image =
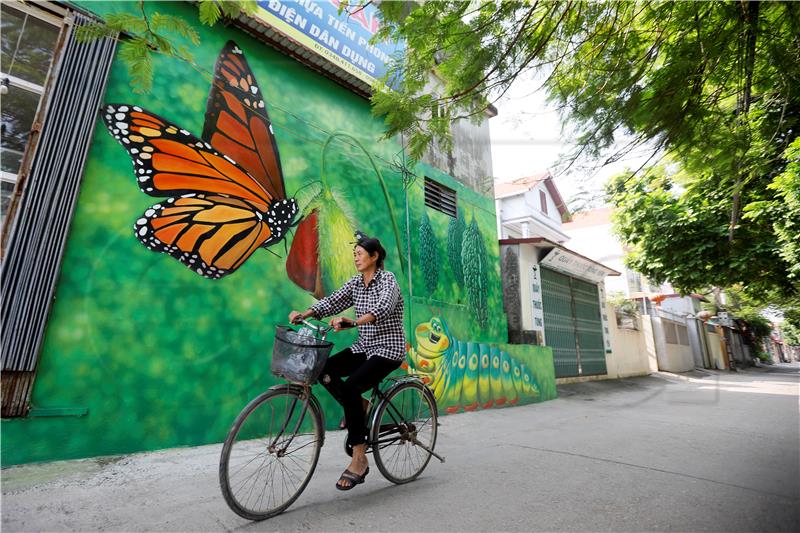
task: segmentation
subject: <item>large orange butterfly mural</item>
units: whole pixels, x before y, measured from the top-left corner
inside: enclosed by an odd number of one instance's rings
[[[134,225],[135,236],[149,249],[170,255],[201,276],[216,280],[235,271],[260,247],[266,248],[280,242],[295,223],[298,210],[295,200],[286,196],[278,149],[261,91],[241,49],[230,40],[219,55],[207,104],[202,139],[139,106],[123,104],[107,104],[103,110],[103,119],[111,135],[120,142],[131,158],[138,185],[144,194],[165,199],[147,209]]]

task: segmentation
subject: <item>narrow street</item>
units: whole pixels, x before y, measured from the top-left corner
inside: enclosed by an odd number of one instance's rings
[[[75,461],[11,468],[2,471],[2,526],[4,531],[224,531],[540,531],[800,531],[800,483],[798,411],[800,363],[744,370],[738,373],[701,371],[560,386],[558,400],[517,408],[443,417],[436,449],[447,457],[445,465],[433,460],[419,480],[404,486],[393,486],[374,469],[364,484],[347,493],[337,491],[333,485],[346,463],[341,447],[343,432],[329,433],[315,475],[305,493],[286,513],[263,523],[250,523],[229,512],[220,494],[217,478],[218,445],[96,460]]]

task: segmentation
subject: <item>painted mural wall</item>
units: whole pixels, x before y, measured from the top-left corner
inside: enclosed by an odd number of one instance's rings
[[[430,166],[420,165],[420,174],[455,190],[457,198],[457,218],[425,206],[423,178],[418,179],[407,188],[412,272],[410,288],[412,302],[407,317],[411,324],[409,369],[422,375],[433,391],[440,409],[445,413],[495,408],[556,398],[551,348],[541,346],[508,344],[507,320],[504,310],[494,204],[493,199],[463,186],[450,176]]]
[[[555,398],[552,355],[546,348],[502,345],[507,336],[500,284],[493,200],[470,190],[436,169],[422,165],[404,174],[402,148],[394,141],[380,141],[382,122],[370,115],[369,103],[231,27],[209,30],[199,25],[203,46],[194,48],[195,66],[157,57],[153,92],[134,95],[122,62],[115,61],[98,118],[41,355],[28,419],[3,420],[2,464],[106,455],[222,441],[236,413],[255,395],[278,381],[268,372],[275,324],[285,323],[289,309],[303,309],[353,276],[352,243],[356,229],[381,239],[389,253],[385,268],[395,272],[407,302],[408,371],[424,375],[445,413]],[[458,190],[460,215],[456,219],[424,206],[422,182],[424,174]],[[320,387],[317,392],[330,425],[339,420],[341,408]],[[196,19],[196,9],[182,3],[157,4],[157,10]],[[101,12],[135,8],[133,3],[85,4]],[[88,412],[85,416],[35,416],[63,408]],[[355,340],[352,331],[335,335],[336,351]]]

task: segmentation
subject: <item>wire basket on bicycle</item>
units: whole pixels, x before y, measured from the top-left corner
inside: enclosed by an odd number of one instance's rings
[[[316,337],[311,334],[299,333],[286,326],[277,326],[272,356],[271,371],[274,375],[281,377],[292,382],[308,385],[315,383],[323,369],[333,347],[333,343]]]

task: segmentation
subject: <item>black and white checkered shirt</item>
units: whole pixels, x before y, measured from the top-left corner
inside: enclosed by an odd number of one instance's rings
[[[378,269],[369,284],[365,286],[362,275],[355,275],[341,288],[330,295],[320,300],[310,308],[318,319],[338,314],[349,308],[354,306],[357,318],[370,312],[376,319],[373,323],[358,326],[359,333],[357,341],[351,346],[352,351],[358,353],[366,353],[367,357],[378,356],[397,361],[401,361],[405,358],[406,342],[403,325],[404,302],[394,273]]]

